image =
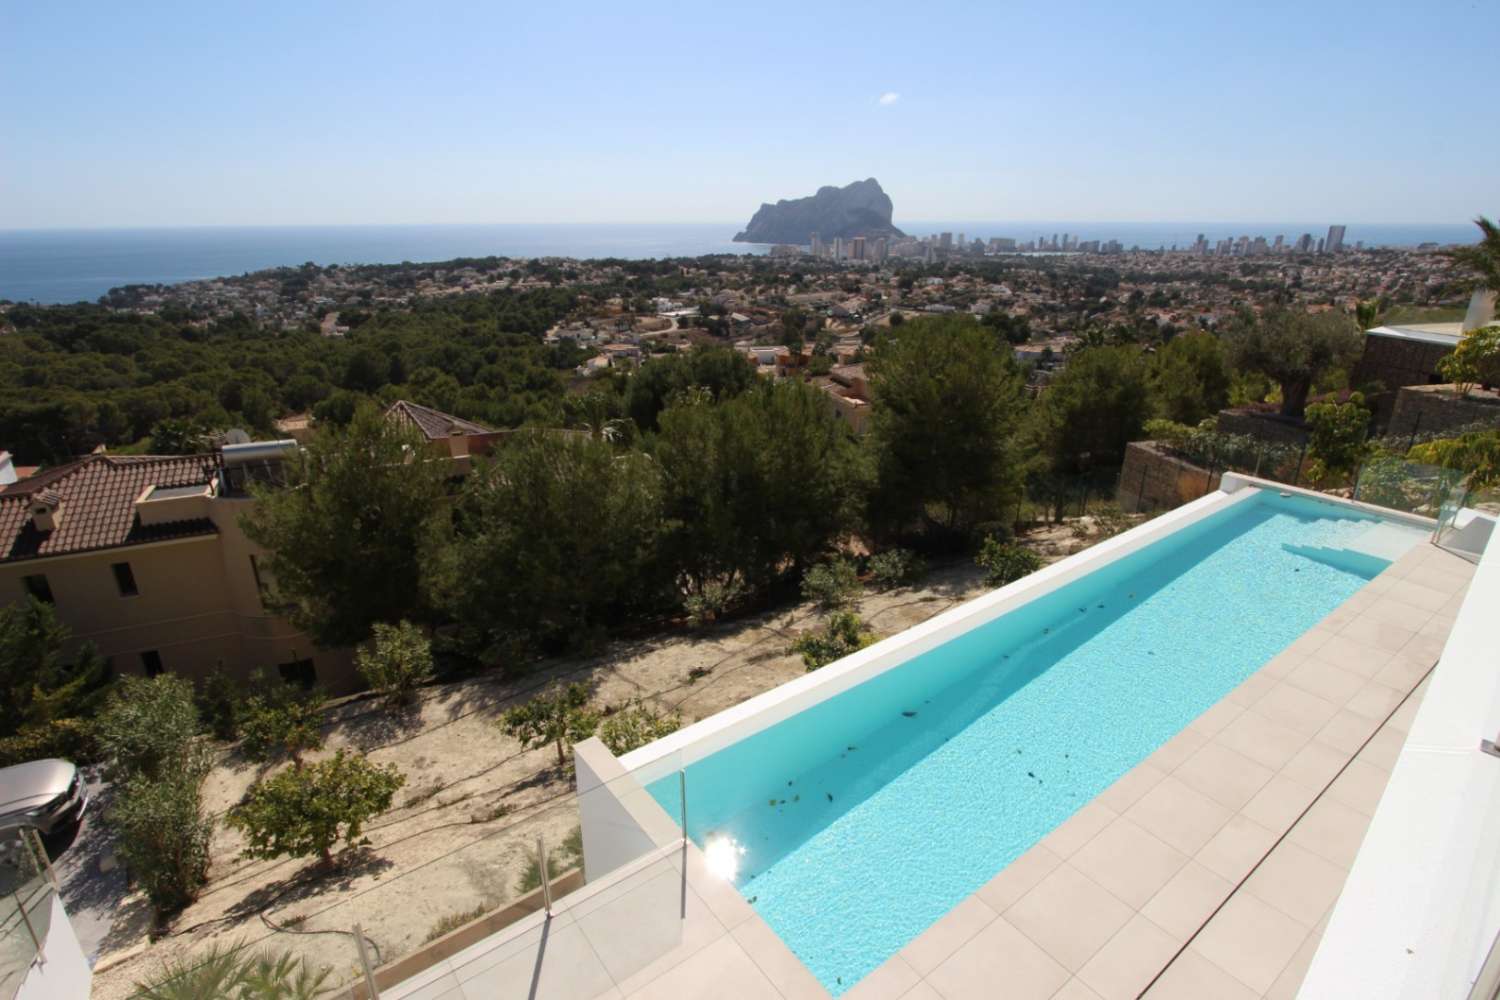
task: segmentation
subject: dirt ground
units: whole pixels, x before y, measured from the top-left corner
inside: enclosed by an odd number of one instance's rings
[[[360,925],[378,965],[411,951],[442,930],[530,890],[520,883],[541,835],[551,856],[571,866],[563,843],[578,824],[571,779],[550,748],[525,751],[495,725],[503,710],[556,678],[589,682],[600,705],[639,700],[680,712],[685,726],[805,673],[800,657],[786,652],[795,633],[817,623],[811,607],[799,606],[725,624],[614,644],[598,658],[551,661],[525,676],[507,681],[482,677],[424,688],[414,709],[396,713],[371,698],[346,699],[331,710],[324,753],[357,748],[377,763],[395,763],[407,777],[393,809],[366,828],[367,844],[331,874],[307,860],[244,861],[239,835],[219,824],[212,845],[211,880],[196,902],[175,918],[166,935],[149,942],[147,909],[138,893],[126,900],[102,946],[94,980],[94,1000],[130,997],[137,983],[155,981],[168,960],[190,959],[212,943],[293,951],[332,969],[334,981],[352,980],[358,969],[352,927]],[[886,592],[866,591],[858,610],[880,637],[895,634],[985,591],[980,573],[971,562],[937,566],[920,586]],[[208,808],[221,815],[267,770],[227,751],[205,786]],[[1050,562],[1097,541],[1095,524],[1087,518],[1032,532],[1023,541]]]

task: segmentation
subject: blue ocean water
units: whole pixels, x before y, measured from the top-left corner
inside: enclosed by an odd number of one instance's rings
[[[172,283],[312,262],[320,264],[421,262],[484,256],[536,257],[540,256],[649,258],[727,253],[764,253],[766,246],[732,243],[738,224],[727,222],[694,224],[559,224],[298,226],[43,230],[0,230],[0,299],[54,303],[96,300],[112,288],[128,284]],[[914,235],[949,231],[986,239],[995,236],[1027,240],[1066,232],[1087,239],[1118,239],[1127,247],[1187,246],[1202,232],[1211,240],[1224,236],[1326,233],[1326,224],[1200,223],[903,222],[897,224]],[[1477,231],[1472,225],[1350,226],[1345,241],[1408,246],[1426,242],[1472,242]]]
[[[1305,499],[1259,494],[687,767],[689,833],[715,864],[733,870],[736,887],[831,993],[838,995],[856,983],[1265,663],[1389,564],[1346,547],[1366,530],[1422,534]],[[673,774],[650,787],[665,808],[676,811],[679,779]]]

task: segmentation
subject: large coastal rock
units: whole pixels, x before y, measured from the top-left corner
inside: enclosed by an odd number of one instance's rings
[[[746,229],[735,236],[733,241],[757,243],[808,244],[812,233],[817,233],[824,242],[857,236],[876,237],[899,237],[905,235],[892,224],[893,203],[875,178],[869,178],[843,187],[823,186],[813,196],[761,205],[750,221]]]

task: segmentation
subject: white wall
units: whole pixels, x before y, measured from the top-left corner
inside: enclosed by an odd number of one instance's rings
[[[88,997],[91,986],[91,970],[59,896],[55,894],[52,899],[51,925],[41,954],[46,962],[35,962],[16,995],[16,1000],[59,1000]],[[24,928],[17,928],[14,933],[25,933]]]
[[[574,746],[577,795],[583,844],[585,883],[590,882],[659,848],[681,839],[681,829],[633,776],[628,775],[618,759],[595,737]]]

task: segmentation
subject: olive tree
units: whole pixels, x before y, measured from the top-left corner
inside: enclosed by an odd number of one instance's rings
[[[506,711],[500,721],[500,727],[507,734],[519,740],[525,750],[551,745],[555,747],[559,767],[565,767],[567,763],[566,751],[573,744],[593,735],[598,724],[598,715],[589,707],[590,691],[587,685],[580,683],[565,685],[554,684],[530,700]]]
[[[1290,417],[1302,417],[1314,382],[1328,372],[1352,364],[1361,349],[1361,336],[1353,321],[1341,311],[1333,310],[1315,313],[1283,308],[1268,309],[1258,319],[1244,318],[1231,329],[1227,338],[1230,359],[1234,367],[1262,374],[1278,384],[1281,390],[1281,414]]]

